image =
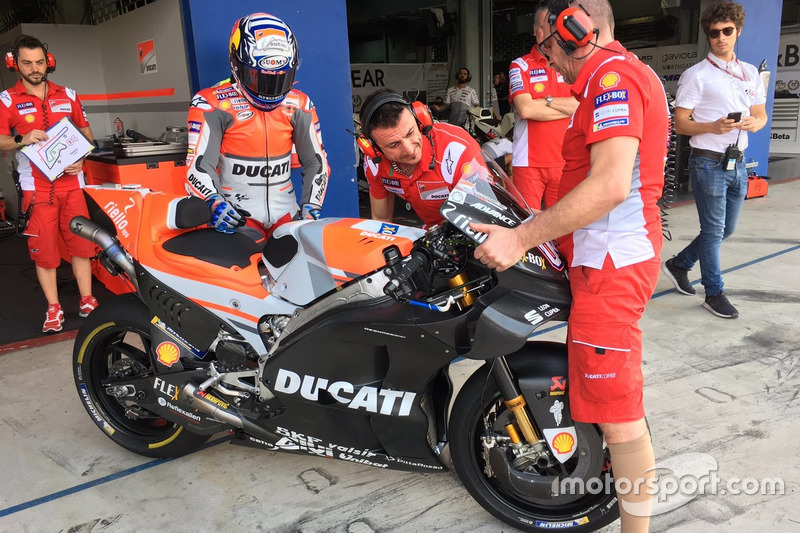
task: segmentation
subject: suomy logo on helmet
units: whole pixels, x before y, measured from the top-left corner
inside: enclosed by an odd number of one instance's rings
[[[285,56],[270,56],[262,58],[258,61],[258,65],[262,68],[268,70],[272,70],[280,68],[284,66],[288,63],[288,58]]]

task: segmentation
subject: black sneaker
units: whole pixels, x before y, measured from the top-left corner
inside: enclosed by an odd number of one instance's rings
[[[706,296],[705,300],[702,306],[718,317],[727,318],[737,318],[739,315],[738,311],[728,300],[724,292],[718,294],[713,296]]]
[[[689,269],[685,269],[675,266],[674,257],[662,263],[662,270],[668,278],[671,280],[678,292],[687,295],[695,295],[696,291],[689,281],[688,276]]]

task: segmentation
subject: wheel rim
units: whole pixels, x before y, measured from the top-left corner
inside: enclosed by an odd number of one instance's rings
[[[151,448],[168,444],[182,431],[182,427],[140,407],[132,400],[120,400],[106,393],[106,387],[114,383],[115,373],[119,374],[121,369],[128,367],[133,368],[134,375],[127,375],[126,379],[152,373],[152,363],[148,354],[152,347],[152,340],[148,332],[133,326],[113,324],[102,329],[95,334],[87,348],[88,368],[87,384],[93,400],[106,416],[107,420],[114,430],[139,441],[147,441]],[[131,410],[143,414],[142,418],[133,418],[127,415]]]
[[[534,503],[521,498],[501,485],[497,479],[488,477],[485,470],[486,463],[481,436],[485,431],[484,420],[488,416],[493,419],[490,430],[503,435],[502,429],[509,419],[510,413],[496,390],[493,395],[484,399],[470,424],[471,459],[475,470],[480,473],[479,478],[487,489],[498,499],[506,503],[518,513],[546,520],[561,520],[592,512],[596,508],[605,505],[616,497],[614,492],[608,493],[603,491],[596,494],[589,494],[567,503],[559,504],[556,499]],[[558,475],[562,478],[571,474],[578,459],[574,457],[564,463],[558,471],[542,472],[551,475]],[[609,470],[605,467],[602,476],[603,486],[613,486],[613,479]],[[605,464],[610,464],[607,448],[604,448]],[[490,417],[493,412],[497,415]]]

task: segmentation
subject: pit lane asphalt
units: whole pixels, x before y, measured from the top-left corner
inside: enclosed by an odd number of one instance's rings
[[[71,374],[71,340],[0,354],[0,462],[4,484],[0,483],[0,530],[34,532],[248,531],[357,533],[423,531],[514,531],[485,512],[465,491],[454,472],[417,474],[376,469],[352,463],[230,446],[222,435],[194,454],[174,460],[153,460],[132,454],[108,440],[87,415],[76,393]],[[712,528],[722,531],[800,531],[800,469],[796,454],[800,401],[800,180],[771,185],[768,197],[746,201],[736,233],[723,244],[722,261],[727,294],[742,315],[736,320],[718,319],[702,308],[702,286],[695,297],[678,294],[663,276],[640,324],[644,332],[645,403],[661,476],[676,477],[690,489],[713,465],[720,482],[703,494],[659,503],[650,531],[706,532]],[[694,237],[698,228],[696,212],[692,204],[671,209],[669,221],[674,240],[665,243],[662,259],[670,258]],[[454,381],[458,387],[478,363],[466,360],[453,365]],[[546,329],[540,338],[563,341],[566,328],[559,325]],[[606,533],[620,530],[618,522],[604,529]],[[689,277],[698,280],[699,267]]]

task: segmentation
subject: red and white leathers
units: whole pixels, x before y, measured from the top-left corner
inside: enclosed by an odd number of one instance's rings
[[[483,163],[479,145],[463,128],[445,123],[435,123],[430,133],[431,142],[423,136],[421,150],[421,158],[410,177],[396,172],[385,156],[377,165],[370,157],[365,157],[364,168],[370,187],[370,195],[379,200],[387,197],[390,192],[406,200],[427,227],[442,222],[443,219],[439,212],[440,207],[464,172],[470,170],[467,164],[474,160]],[[434,169],[429,169],[433,152]]]
[[[291,218],[298,212],[298,206],[290,175],[293,144],[302,167],[303,183],[301,203],[322,206],[327,188],[329,168],[323,147],[319,123],[314,105],[308,96],[294,88],[277,107],[270,111],[261,111],[250,105],[233,82],[227,81],[213,87],[204,89],[194,96],[188,114],[189,142],[187,160],[187,192],[205,199],[213,194],[221,194],[236,207],[250,213],[250,217],[268,228],[281,218]]]

